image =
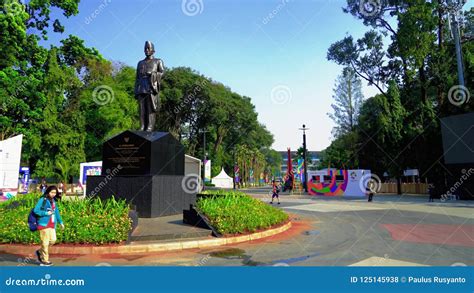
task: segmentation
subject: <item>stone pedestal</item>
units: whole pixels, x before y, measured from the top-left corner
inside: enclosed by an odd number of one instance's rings
[[[186,188],[184,172],[184,147],[170,133],[160,132],[125,131],[105,142],[103,146],[102,176],[87,176],[86,196],[97,196],[104,199],[112,197],[123,198],[136,207],[139,217],[158,217],[179,214],[191,204],[195,204],[196,194]]]
[[[190,204],[194,204],[196,200],[196,194],[186,192],[182,187],[184,176],[162,175],[156,176],[92,176],[88,177],[87,188],[87,194],[92,195],[94,194],[102,199],[106,199],[114,196],[117,198],[123,198],[135,206],[140,218],[151,218],[179,214],[183,213],[183,209],[188,208]]]

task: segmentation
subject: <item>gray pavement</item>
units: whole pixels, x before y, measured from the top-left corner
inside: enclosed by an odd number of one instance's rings
[[[131,242],[137,242],[159,240],[186,239],[190,238],[207,237],[211,235],[211,230],[201,228],[188,225],[183,223],[183,215],[171,215],[173,216],[168,216],[156,218],[140,218],[137,227],[133,232],[131,236]]]
[[[57,257],[52,259],[58,265],[101,265],[124,266],[130,265],[227,266],[395,266],[401,265],[416,266],[441,266],[474,265],[474,203],[467,201],[452,201],[429,203],[426,196],[402,195],[377,195],[373,202],[369,203],[364,199],[349,199],[337,197],[316,197],[281,194],[281,205],[274,205],[289,213],[293,219],[294,228],[278,236],[252,242],[210,249],[197,249],[177,252],[137,255],[114,255]],[[269,188],[243,190],[265,202],[269,201]],[[0,265],[17,265],[21,264],[17,257],[3,254]]]

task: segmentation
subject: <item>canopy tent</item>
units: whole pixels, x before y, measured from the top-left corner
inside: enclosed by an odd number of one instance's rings
[[[221,171],[216,177],[212,178],[212,182],[216,187],[223,188],[233,188],[233,181],[232,177],[228,176],[224,170],[224,168],[223,167]]]

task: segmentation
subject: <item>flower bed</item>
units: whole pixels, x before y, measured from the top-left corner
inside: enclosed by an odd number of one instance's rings
[[[213,191],[205,191],[204,194],[210,194],[210,196],[202,197],[197,200],[196,206],[198,210],[208,218],[212,226],[220,233],[224,235],[235,234],[244,234],[270,228],[274,226],[282,224],[288,220],[288,215],[281,210],[268,205],[241,192],[235,191]]]
[[[129,211],[129,205],[123,200],[118,201],[113,198],[102,202],[99,198],[90,199],[86,199],[57,202],[62,218],[65,225],[65,229],[57,228],[57,243],[88,244],[95,244],[118,243],[127,240],[128,234],[131,228],[131,222],[128,215]],[[0,243],[12,243],[35,244],[40,243],[39,232],[31,232],[28,227],[27,218],[30,211],[36,204],[40,196],[39,194],[28,194],[26,195],[20,195],[8,201],[0,203],[0,214],[2,218],[0,222]]]

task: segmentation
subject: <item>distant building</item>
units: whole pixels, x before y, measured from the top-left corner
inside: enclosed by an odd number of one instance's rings
[[[313,168],[311,167],[316,168],[318,167],[321,160],[321,151],[308,151],[307,153],[308,169]],[[287,172],[287,160],[288,160],[287,156],[288,152],[286,151],[279,151],[279,153],[282,157],[281,174],[281,176],[284,176]],[[291,155],[293,162],[293,170],[296,174],[296,170],[297,152],[295,151],[291,151]]]

